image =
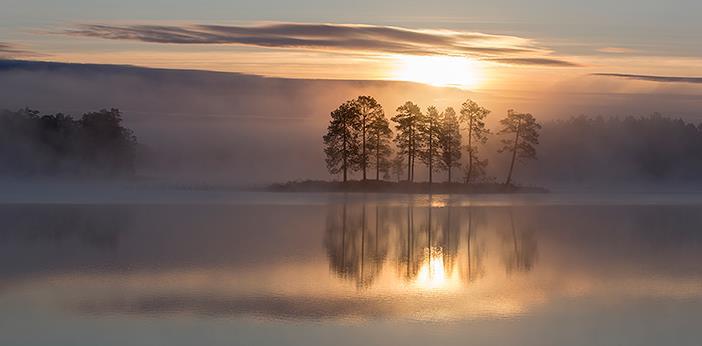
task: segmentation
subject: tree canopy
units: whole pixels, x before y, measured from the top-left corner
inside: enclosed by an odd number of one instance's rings
[[[517,113],[513,110],[508,110],[507,116],[500,121],[502,127],[498,134],[508,136],[501,140],[503,147],[498,150],[499,153],[508,152],[512,154],[509,171],[505,183],[508,186],[511,182],[515,161],[518,159],[523,160],[536,159],[536,150],[534,146],[538,144],[539,132],[541,126],[531,114],[527,113]]]
[[[42,114],[38,111],[27,108],[16,111],[0,111],[0,174],[30,176],[64,175],[81,176],[122,176],[135,174],[135,167],[137,140],[132,130],[122,126],[121,112],[117,109],[103,110],[83,114],[78,121],[71,116],[62,113],[50,114]]]
[[[487,160],[481,160],[478,154],[479,150],[478,146],[487,143],[487,137],[490,133],[485,124],[485,118],[489,115],[490,111],[468,98],[462,105],[460,120],[466,124],[467,132],[467,142],[466,147],[468,154],[468,160],[466,168],[465,180],[468,184],[475,178],[480,176],[484,173],[484,169],[487,164]]]
[[[420,107],[410,101],[408,101],[397,108],[397,114],[391,118],[396,124],[395,128],[397,132],[394,140],[398,149],[398,154],[406,155],[407,159],[407,181],[414,181],[414,167],[415,159],[421,147],[420,128],[422,125],[422,115]]]
[[[330,173],[334,174],[343,173],[343,181],[347,181],[349,170],[357,165],[360,147],[358,138],[359,130],[361,129],[360,114],[357,104],[351,101],[347,101],[331,112],[331,118],[327,133],[323,137],[323,141],[325,145],[324,151],[326,155],[326,164]]]

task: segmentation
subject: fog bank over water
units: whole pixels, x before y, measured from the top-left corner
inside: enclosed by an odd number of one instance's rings
[[[0,60],[0,108],[13,110],[28,107],[47,113],[61,112],[77,116],[84,112],[113,107],[123,111],[124,125],[134,130],[140,144],[138,174],[142,176],[191,183],[246,185],[298,179],[329,179],[324,165],[321,138],[327,127],[329,112],[344,101],[360,95],[372,95],[383,105],[387,116],[392,116],[396,107],[405,101],[412,100],[424,109],[430,105],[459,108],[465,98],[472,98],[492,111],[487,124],[494,130],[508,108],[533,113],[545,126],[552,119],[565,119],[578,114],[605,115],[647,115],[657,111],[697,123],[702,99],[685,93],[666,94],[666,87],[658,94],[575,93],[565,89],[559,97],[538,92],[533,94],[491,91],[474,92],[452,88],[442,88],[406,82],[311,80],[271,78],[241,74],[199,71],[151,69],[128,66],[67,64]],[[613,178],[647,182],[651,177],[638,176],[638,167],[627,162],[617,167],[618,158],[606,156],[598,167],[579,167],[596,173],[614,166],[617,174],[606,174],[595,180],[606,183]],[[547,172],[536,162],[516,171],[517,183],[558,183],[565,174]],[[507,157],[493,153],[499,139],[494,136],[483,150],[491,165],[489,174],[502,181]],[[560,136],[543,136],[542,145],[551,148],[560,145],[551,140]],[[580,184],[590,179],[570,175],[564,184]],[[598,76],[587,80],[591,88],[602,83],[609,85],[617,81],[603,82]],[[678,180],[680,176],[672,175],[655,180]],[[417,178],[423,179],[424,171],[420,170]],[[610,150],[600,147],[594,150]]]

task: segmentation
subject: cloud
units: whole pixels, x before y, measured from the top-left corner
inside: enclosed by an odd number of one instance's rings
[[[526,59],[522,64],[554,66],[576,66],[567,62],[548,58],[549,50],[538,46],[531,40],[514,36],[445,30],[420,30],[389,26],[345,24],[283,23],[273,23],[253,26],[195,25],[178,26],[150,25],[112,25],[84,24],[61,32],[69,35],[91,37],[116,40],[129,40],[155,43],[178,44],[229,44],[273,48],[286,48],[395,54],[468,56],[481,59],[499,58]]]
[[[39,54],[25,50],[21,49],[16,45],[4,42],[0,42],[0,59],[6,59],[20,57],[25,57],[36,56]]]
[[[581,65],[567,61],[558,59],[548,58],[492,58],[484,60],[488,61],[513,65],[534,65],[541,66],[564,67],[580,67]]]
[[[633,53],[636,51],[635,50],[627,48],[621,47],[604,47],[596,49],[596,51],[604,53],[615,54],[622,54]]]
[[[689,77],[667,76],[640,75],[636,74],[605,73],[595,73],[591,75],[597,76],[601,76],[628,79],[646,81],[660,82],[665,83],[687,83],[702,84],[702,77]]]

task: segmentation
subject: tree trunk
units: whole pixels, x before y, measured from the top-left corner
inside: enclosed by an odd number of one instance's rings
[[[366,174],[368,159],[367,161],[366,142],[366,117],[364,114],[363,118],[362,127],[362,163],[363,177],[363,181],[367,180],[366,179]]]
[[[414,130],[415,129],[411,128],[410,133],[411,138],[410,139],[410,148],[409,150],[411,154],[410,153],[409,165],[410,163],[409,170],[409,181],[413,183],[414,177],[414,158],[416,153],[415,152],[415,145]]]
[[[429,130],[430,134],[429,139],[429,183],[431,186],[433,179],[433,132],[432,134],[433,128],[433,121],[430,120],[430,125]]]
[[[347,182],[347,154],[348,156],[347,149],[347,138],[346,134],[344,134],[343,141],[343,154],[342,152],[343,158],[343,182]]]
[[[411,181],[411,176],[412,156],[412,139],[413,133],[412,135],[412,130],[410,127],[409,131],[408,146],[407,151],[408,155],[407,172],[407,182]]]
[[[380,135],[379,132],[376,136],[376,180],[379,181],[379,167],[380,169],[379,162],[380,156],[379,149],[379,145],[380,141],[379,137]]]
[[[468,152],[469,156],[467,174],[466,179],[466,183],[469,184],[472,176],[473,164],[473,157],[472,138],[472,134],[473,126],[472,128],[473,119],[471,118],[469,119],[468,138]]]
[[[448,144],[448,158],[447,162],[448,166],[448,179],[449,185],[451,182],[451,176],[452,166],[452,162],[451,153],[452,155],[451,147],[450,142],[451,144],[451,140],[449,137]]]
[[[508,175],[506,180],[505,185],[510,185],[513,172],[514,166],[516,159],[518,144],[521,128],[521,119],[520,119],[517,126],[517,131],[516,131],[512,157],[511,161]]]

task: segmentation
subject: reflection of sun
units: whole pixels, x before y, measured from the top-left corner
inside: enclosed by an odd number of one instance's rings
[[[395,68],[393,72],[393,79],[416,82],[438,86],[455,86],[465,88],[474,88],[480,83],[482,78],[479,64],[474,60],[462,57],[448,56],[404,56],[396,56]]]
[[[453,273],[447,271],[445,266],[443,252],[441,247],[431,247],[430,249],[426,249],[415,282],[416,286],[423,289],[430,289],[428,290],[440,289],[444,290],[461,284],[454,281]]]

